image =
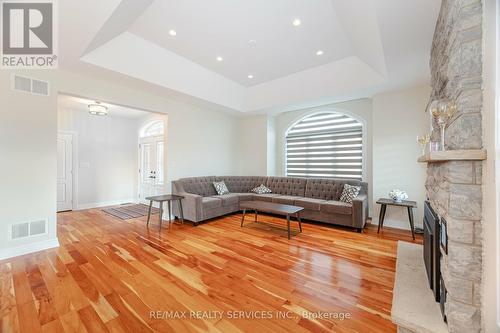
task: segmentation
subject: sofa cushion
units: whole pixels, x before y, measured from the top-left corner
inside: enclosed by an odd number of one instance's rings
[[[222,177],[217,177],[219,180],[224,181],[228,188],[231,193],[248,193],[254,188],[262,184],[266,184],[267,177],[255,176],[220,176]]]
[[[320,211],[320,207],[322,203],[326,203],[327,201],[326,200],[310,198],[301,197],[297,197],[299,198],[296,198],[294,206],[295,205],[301,207],[308,210],[316,211]]]
[[[352,186],[348,184],[344,184],[344,188],[340,198],[340,201],[353,204],[352,203],[353,199],[357,197],[362,187],[358,186]]]
[[[295,196],[299,196],[303,197],[305,192],[306,182],[305,178],[278,177],[277,177],[268,177],[266,186],[272,190],[272,193],[275,193],[283,195]]]
[[[254,194],[252,193],[233,193],[239,196],[239,202],[248,201],[252,201],[254,197]]]
[[[289,205],[294,205],[295,199],[298,197],[292,196],[278,196],[272,198],[272,202],[277,203]]]
[[[224,181],[220,181],[218,182],[213,182],[214,187],[218,195],[224,195],[230,193]]]
[[[339,201],[327,201],[323,203],[321,203],[320,210],[321,212],[330,213],[345,214],[349,215],[352,214],[352,204],[346,203]]]
[[[209,209],[222,207],[222,204],[223,200],[218,197],[203,197],[202,200],[202,205],[204,209]]]
[[[228,193],[228,194],[213,196],[213,198],[220,199],[222,200],[222,204],[223,206],[227,206],[234,205],[239,203],[239,198],[238,194],[232,193]]]
[[[262,184],[252,189],[251,192],[258,194],[268,194],[273,192],[267,187],[264,185]]]
[[[263,201],[272,202],[273,197],[276,197],[280,195],[278,194],[270,193],[272,194],[253,194],[253,200],[259,201]]]

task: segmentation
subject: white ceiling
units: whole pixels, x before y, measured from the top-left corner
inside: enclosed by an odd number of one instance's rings
[[[254,0],[250,1],[218,0],[207,1],[193,0],[155,0],[135,22],[129,30],[136,35],[195,62],[244,86],[249,86],[268,81],[306,69],[322,65],[354,54],[350,43],[336,15],[331,0]],[[300,18],[302,24],[295,27],[292,23],[295,18]],[[178,35],[172,37],[168,32],[173,28]],[[321,56],[315,55],[317,50],[321,50],[325,53]],[[223,58],[222,63],[216,60],[217,55]],[[248,79],[247,74],[253,74],[253,79]]]
[[[88,104],[96,104],[96,101],[89,99],[74,96],[59,94],[58,97],[58,106],[63,109],[78,110],[76,111],[88,112]],[[145,117],[147,117],[151,114],[148,112],[139,110],[107,103],[101,102],[100,103],[108,108],[108,116],[113,117],[119,117],[131,119],[139,119]]]
[[[284,111],[354,98],[367,97],[371,94],[429,82],[429,59],[432,36],[440,6],[440,0],[400,1],[396,0],[148,0],[138,2],[134,0],[88,0],[83,3],[78,1],[66,1],[60,3],[61,66],[70,69],[88,70],[105,69],[102,74],[113,72],[146,82],[162,89],[170,96],[179,96],[241,112],[255,112]],[[82,18],[88,15],[93,18],[91,26]],[[298,17],[302,23],[297,27],[291,24]],[[325,53],[321,56],[315,55],[319,48]],[[169,34],[171,28],[177,32],[176,37]],[[222,62],[217,61],[216,56],[224,57]],[[249,45],[248,40],[255,40],[254,45]]]

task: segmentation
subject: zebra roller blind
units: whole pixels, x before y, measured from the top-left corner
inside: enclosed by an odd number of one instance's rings
[[[363,125],[355,119],[342,113],[328,113],[315,114],[301,120],[289,129],[286,136],[286,174],[289,176],[308,177],[341,178],[362,180],[363,172]]]

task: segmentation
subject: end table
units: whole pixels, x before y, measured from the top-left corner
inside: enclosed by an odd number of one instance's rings
[[[177,201],[179,207],[181,218],[181,222],[183,225],[184,219],[182,203],[183,196],[173,195],[159,195],[157,196],[146,197],[145,199],[150,201],[149,209],[148,213],[147,226],[149,226],[149,224],[151,213],[152,206],[153,202],[159,202],[159,219],[160,231],[161,229],[162,220],[163,212],[163,202],[167,202],[168,213],[169,217],[169,223],[168,225],[170,229],[171,219],[171,201]]]
[[[412,235],[413,240],[415,240],[414,219],[413,212],[413,208],[417,208],[417,203],[414,201],[407,201],[397,202],[391,199],[384,198],[380,198],[376,203],[381,205],[381,209],[380,209],[378,229],[377,233],[379,233],[382,228],[383,230],[383,224],[387,207],[388,205],[393,206],[406,207],[408,212],[409,221],[411,229]]]

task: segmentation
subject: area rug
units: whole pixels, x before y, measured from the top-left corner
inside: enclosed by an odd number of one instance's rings
[[[123,220],[131,219],[146,216],[148,215],[149,206],[142,204],[127,204],[129,205],[118,206],[109,208],[101,209],[106,213],[114,216]],[[151,215],[159,213],[159,209],[152,207]]]

